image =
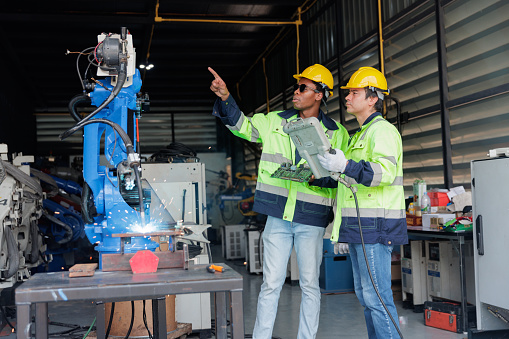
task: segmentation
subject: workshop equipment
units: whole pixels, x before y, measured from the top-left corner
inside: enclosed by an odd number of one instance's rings
[[[462,313],[462,309],[459,303],[449,302],[436,302],[426,301],[424,304],[424,315],[425,325],[457,333],[461,333],[463,332],[461,324],[462,324],[464,315]],[[467,306],[468,318],[468,328],[475,327],[476,320],[475,313],[475,306],[472,305]]]
[[[461,298],[460,259],[458,251],[459,243],[452,241],[433,241],[425,240],[426,252],[427,282],[427,301],[433,301],[437,298],[460,302]],[[474,281],[473,245],[472,241],[465,241],[465,271],[467,294],[467,301],[475,304]]]
[[[224,268],[223,266],[213,265],[213,264],[207,267],[207,271],[211,273],[220,272],[221,274],[224,270]]]
[[[38,227],[38,221],[41,217],[43,212],[43,192],[38,179],[30,177],[30,165],[34,160],[33,156],[14,155],[12,163],[7,160],[8,148],[6,144],[0,144],[0,253],[0,290],[11,287],[18,282],[24,281],[30,278],[31,274],[30,269],[51,261],[51,256],[45,257],[46,245]]]
[[[181,212],[176,215],[169,212],[168,207],[169,202],[163,196],[166,190],[161,190],[154,178],[141,180],[140,156],[134,151],[138,151],[139,136],[136,132],[138,119],[143,111],[148,105],[148,95],[140,95],[141,79],[139,71],[135,68],[136,56],[131,36],[124,26],[120,34],[104,33],[98,36],[98,43],[88,63],[98,66],[98,76],[106,76],[104,80],[84,81],[82,86],[87,92],[93,106],[97,106],[96,110],[83,118],[75,111],[77,100],[70,101],[69,109],[77,124],[59,137],[63,139],[80,129],[84,128],[84,145],[83,174],[85,181],[82,197],[82,214],[86,224],[85,231],[90,241],[96,245],[95,249],[99,252],[99,265],[102,270],[104,255],[134,253],[140,250],[154,250],[160,245],[151,238],[159,236],[161,231],[175,231],[169,237],[169,251],[164,255],[187,259],[188,255],[186,247],[181,250],[176,249],[175,237],[185,237],[200,241],[208,242],[200,233],[208,227],[205,218],[188,220],[186,212],[186,192],[193,197],[197,188],[195,184],[186,181],[184,189],[175,192],[184,192],[184,196],[177,208]],[[109,166],[102,166],[99,162],[99,153],[102,147]],[[181,228],[184,233],[178,234],[177,228]],[[118,234],[129,234],[129,236],[118,236]],[[204,204],[195,209],[205,208]],[[182,268],[188,266],[184,261]],[[104,146],[100,143],[104,137]],[[180,182],[177,178],[171,182]]]
[[[330,239],[323,239],[323,259],[320,268],[319,286],[320,286],[321,293],[345,293],[354,291],[354,285],[351,259],[349,254],[334,254],[334,244],[331,243]]]
[[[408,304],[413,307],[414,311],[423,311],[424,303],[427,299],[426,268],[426,257],[425,242],[422,240],[413,240],[409,242],[409,244],[400,246],[401,252],[401,266],[402,288],[402,299],[405,305]]]
[[[507,225],[509,218],[509,210],[507,206],[507,195],[509,191],[509,181],[507,180],[509,164],[509,148],[489,150],[490,159],[472,161],[471,165],[474,241],[475,288],[477,321],[477,331],[486,332],[494,338],[509,338],[509,291],[508,287],[509,273],[507,262],[509,255],[509,248],[507,242],[509,238],[509,229]]]
[[[226,225],[222,226],[222,249],[223,257],[227,260],[240,259],[244,259],[246,256],[246,235],[244,230],[250,226],[246,224],[240,224],[238,225]]]
[[[249,273],[263,273],[263,243],[262,230],[257,228],[248,228],[243,230],[246,232],[246,268]]]
[[[99,268],[103,271],[131,270],[132,258],[140,251],[153,251],[164,246],[165,251],[156,252],[151,264],[134,260],[134,272],[155,272],[153,262],[157,261],[157,268],[188,268],[189,254],[187,242],[179,248],[176,242],[185,238],[193,241],[208,242],[201,233],[211,226],[206,224],[206,212],[203,164],[183,164],[174,171],[165,164],[154,164],[142,166],[167,173],[152,174],[146,170],[142,180],[141,164],[139,150],[138,120],[149,105],[148,95],[140,93],[141,85],[140,71],[136,69],[136,55],[131,34],[122,26],[120,34],[104,33],[99,35],[97,45],[86,50],[92,50],[88,59],[90,65],[98,66],[97,75],[107,77],[100,80],[84,80],[82,84],[85,94],[78,95],[69,104],[70,113],[77,123],[59,137],[63,139],[84,128],[83,163],[83,176],[85,180],[82,195],[82,215],[86,224],[85,231],[88,238],[99,253]],[[88,100],[98,108],[84,117],[76,112],[77,103]],[[135,314],[129,310],[134,303],[119,302],[114,315],[112,306],[112,319],[125,312]],[[126,335],[126,325],[116,321],[110,330]],[[100,162],[100,151],[108,163],[105,167]],[[185,172],[194,172],[195,180],[189,180]]]

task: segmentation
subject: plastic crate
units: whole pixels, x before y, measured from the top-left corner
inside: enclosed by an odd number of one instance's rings
[[[430,196],[430,205],[433,206],[447,206],[447,205],[450,201],[449,197],[448,197],[447,193],[437,192],[431,192],[427,194]]]

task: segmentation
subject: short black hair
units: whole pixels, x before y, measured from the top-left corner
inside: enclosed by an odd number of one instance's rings
[[[365,89],[366,93],[366,99],[368,99],[370,97],[375,97],[378,99],[374,106],[376,112],[382,112],[383,104],[383,99],[380,99],[378,96],[377,91],[371,89],[366,87]]]
[[[322,85],[324,84],[318,82],[312,81],[315,86],[316,90],[320,91],[323,95],[323,100],[326,102],[328,98],[325,93],[328,87],[326,85]]]

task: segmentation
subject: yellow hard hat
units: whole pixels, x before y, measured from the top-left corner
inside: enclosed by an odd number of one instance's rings
[[[346,86],[342,86],[339,88],[344,89],[359,88],[374,87],[383,91],[382,93],[388,95],[390,91],[389,91],[386,78],[381,72],[376,69],[372,67],[360,67],[351,77],[349,81]]]
[[[315,64],[306,68],[302,73],[293,75],[294,79],[300,80],[301,78],[305,78],[321,84],[325,90],[325,97],[327,98],[333,95],[332,91],[334,82],[333,77],[330,71],[325,67],[319,64]]]

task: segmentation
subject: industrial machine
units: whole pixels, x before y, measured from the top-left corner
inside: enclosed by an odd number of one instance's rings
[[[83,93],[77,96],[69,103],[69,111],[77,124],[59,136],[64,139],[79,130],[84,129],[83,162],[83,173],[84,181],[81,206],[86,235],[99,253],[99,268],[104,271],[131,270],[131,265],[141,257],[135,254],[149,250],[159,258],[158,268],[187,268],[192,248],[195,256],[201,252],[201,247],[196,242],[209,243],[201,233],[211,226],[206,224],[205,175],[204,165],[199,163],[183,163],[173,164],[145,163],[141,167],[139,147],[138,120],[149,105],[148,96],[140,93],[141,87],[140,71],[136,69],[136,55],[131,34],[122,26],[120,34],[106,33],[99,34],[97,45],[82,51],[80,56],[89,50],[88,59],[89,65],[97,66],[97,76],[105,76],[100,80],[83,80]],[[128,301],[109,308],[107,318],[116,319],[131,308]],[[77,106],[88,101],[97,108],[85,117],[77,112]],[[111,327],[111,335],[126,334],[122,326]],[[141,327],[140,332],[128,330],[130,336],[147,332]],[[106,159],[108,165],[101,165],[100,156]]]
[[[14,156],[11,164],[7,158],[8,148],[6,144],[0,144],[0,254],[0,289],[12,287],[15,283],[27,280],[31,275],[31,269],[51,260],[51,257],[45,257],[46,246],[39,231],[38,222],[43,212],[43,192],[38,180],[30,176],[30,168],[28,164],[34,161],[34,156]]]
[[[477,319],[477,329],[482,337],[505,338],[509,336],[509,290],[506,285],[509,280],[509,271],[507,264],[507,260],[509,253],[507,242],[509,238],[509,229],[507,225],[509,214],[507,207],[507,193],[509,189],[509,183],[506,179],[508,174],[509,162],[509,148],[490,150],[490,159],[471,161],[472,195],[473,193],[474,239],[475,289],[475,299]]]
[[[444,299],[456,301],[461,301],[460,261],[457,242],[447,240],[443,241],[437,241],[425,240],[426,252],[427,284],[427,300],[432,301],[436,299],[440,300]],[[467,301],[473,304],[475,302],[474,285],[473,245],[471,241],[465,241],[465,272],[467,292]]]
[[[250,225],[242,224],[237,225],[226,225],[222,226],[222,249],[223,257],[227,260],[240,259],[244,259],[246,256],[246,235],[244,231]]]
[[[421,311],[427,298],[426,269],[426,257],[425,242],[422,240],[412,240],[406,245],[401,245],[401,257],[402,291],[404,304],[408,304],[414,308],[414,311]]]
[[[148,96],[140,94],[141,84],[140,72],[136,68],[136,55],[131,36],[124,26],[120,34],[104,33],[98,36],[98,44],[88,49],[93,51],[89,56],[89,63],[98,67],[97,75],[107,77],[101,80],[83,81],[83,89],[89,94],[80,94],[69,103],[69,111],[76,121],[76,125],[61,135],[61,140],[79,130],[84,129],[83,177],[85,181],[82,197],[82,214],[86,225],[84,231],[99,253],[99,267],[104,270],[119,263],[108,254],[133,254],[140,250],[154,250],[160,246],[153,238],[162,237],[169,242],[169,251],[164,255],[177,256],[183,268],[188,256],[187,246],[183,246],[182,251],[176,248],[176,238],[191,234],[200,235],[201,231],[196,231],[199,222],[203,225],[204,219],[187,221],[182,205],[178,206],[182,211],[176,217],[169,212],[169,205],[160,203],[165,199],[161,197],[164,193],[151,178],[142,177],[139,154],[136,153],[139,135],[136,133],[138,120],[143,112],[148,106]],[[83,119],[76,109],[78,104],[89,99],[97,108]],[[109,165],[104,166],[99,163],[101,149]],[[194,193],[191,186],[183,192]],[[169,187],[182,192],[182,187]],[[200,227],[202,231],[207,227]]]
[[[248,228],[243,230],[246,232],[246,268],[249,273],[263,273],[263,243],[262,230],[255,228]]]

